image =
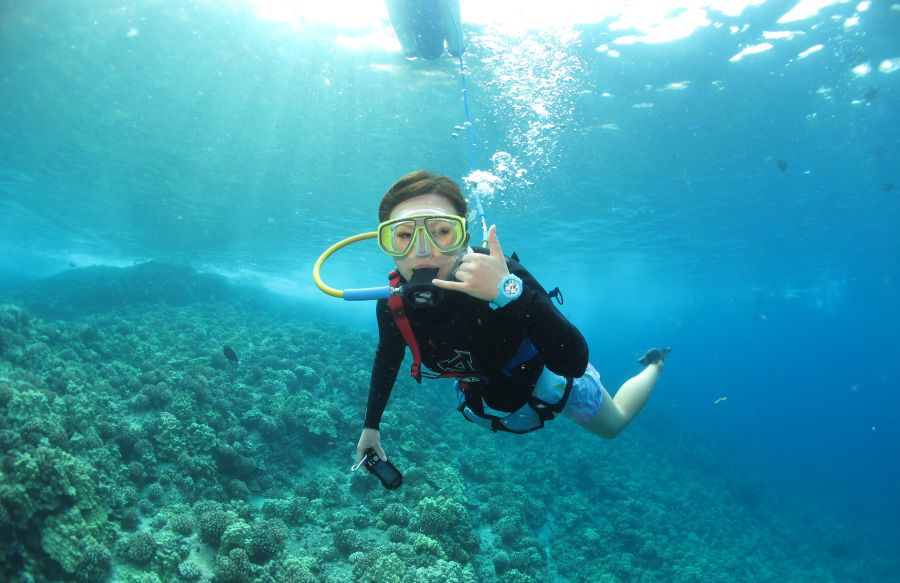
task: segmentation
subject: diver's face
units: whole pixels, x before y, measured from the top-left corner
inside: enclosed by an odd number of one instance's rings
[[[465,253],[467,249],[465,245],[450,254],[445,254],[436,249],[426,237],[418,237],[425,242],[418,242],[415,249],[411,250],[406,256],[393,258],[398,270],[407,281],[411,279],[413,270],[426,267],[438,268],[437,279],[449,279],[460,255]],[[424,212],[457,215],[458,212],[450,200],[437,194],[427,194],[411,198],[397,205],[390,214],[389,219],[413,215],[419,212]]]

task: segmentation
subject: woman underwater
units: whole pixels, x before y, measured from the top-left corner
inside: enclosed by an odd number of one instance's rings
[[[357,466],[371,448],[381,460],[388,460],[381,443],[380,422],[408,346],[413,356],[412,375],[416,378],[455,378],[460,410],[467,419],[496,431],[524,433],[540,428],[560,411],[592,433],[608,439],[617,436],[641,410],[659,378],[669,348],[651,348],[640,361],[646,368],[621,386],[611,398],[588,359],[588,347],[580,331],[565,318],[536,279],[514,259],[504,257],[494,225],[488,231],[488,249],[470,247],[466,223],[467,203],[453,179],[421,170],[401,177],[384,195],[379,208],[378,243],[383,251],[394,258],[397,270],[391,274],[392,286],[404,285],[404,294],[378,301],[376,309],[379,334],[362,433],[357,446]],[[423,363],[432,372],[422,372]]]

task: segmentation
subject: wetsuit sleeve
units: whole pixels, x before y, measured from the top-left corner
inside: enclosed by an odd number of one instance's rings
[[[381,419],[385,409],[405,353],[405,342],[395,323],[385,300],[379,300],[376,308],[379,336],[379,341],[376,351],[371,375],[369,392],[364,424],[364,428],[379,429]]]
[[[505,319],[514,320],[522,329],[525,336],[530,339],[538,350],[547,367],[556,374],[576,378],[584,375],[588,362],[588,346],[582,334],[557,308],[540,283],[523,267],[513,260],[507,260],[509,270],[523,280],[523,292],[519,299],[496,311]]]

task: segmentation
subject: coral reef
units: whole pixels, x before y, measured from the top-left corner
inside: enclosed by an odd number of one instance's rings
[[[23,302],[41,316],[61,317],[84,314],[89,312],[106,311],[112,308],[139,305],[184,305],[192,303],[234,299],[240,295],[222,276],[198,273],[192,267],[149,261],[126,269],[101,266],[74,269],[32,284],[23,295]]]
[[[749,495],[744,479],[717,468],[728,467],[717,452],[672,440],[661,448],[637,427],[613,446],[592,439],[564,419],[526,436],[492,434],[464,421],[453,410],[450,387],[442,382],[418,387],[402,374],[382,426],[385,447],[405,476],[402,488],[389,492],[364,472],[349,473],[361,424],[375,339],[365,333],[250,303],[218,279],[148,263],[124,273],[101,269],[68,274],[40,284],[0,308],[0,580],[145,582],[168,581],[299,583],[353,581],[412,583],[572,581],[835,581],[864,561],[887,582],[898,566],[895,558],[856,543],[829,526],[818,538],[822,545],[805,542],[803,526],[785,524],[755,486]],[[226,343],[242,354],[238,367],[221,355]]]

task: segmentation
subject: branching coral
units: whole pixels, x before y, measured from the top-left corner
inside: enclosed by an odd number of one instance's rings
[[[403,559],[392,553],[386,554],[371,552],[362,556],[354,563],[353,572],[353,579],[362,583],[402,583],[404,575],[409,570]]]
[[[249,583],[253,578],[254,568],[249,559],[245,550],[240,548],[231,550],[227,555],[219,555],[216,559],[214,572],[213,583]]]
[[[274,557],[284,549],[286,538],[287,540],[287,529],[283,522],[277,519],[270,519],[254,522],[251,528],[249,544],[249,555],[252,561],[259,563],[264,563]]]
[[[275,566],[273,577],[275,583],[318,583],[320,580],[315,571],[317,570],[316,561],[309,557],[289,556]]]
[[[214,547],[218,547],[221,541],[223,535],[229,524],[235,521],[235,517],[222,508],[220,504],[205,502],[195,505],[194,512],[197,518],[197,524],[201,539]]]
[[[465,552],[477,551],[479,544],[479,539],[474,532],[474,524],[468,512],[463,505],[454,498],[443,496],[437,496],[429,498],[424,498],[417,504],[414,515],[410,523],[410,528],[440,541],[451,556],[462,560],[466,559]]]
[[[392,503],[387,506],[379,513],[379,517],[388,525],[394,525],[405,526],[409,523],[411,515],[410,511],[403,505],[396,503]]]
[[[156,540],[151,533],[144,531],[135,534],[127,538],[121,549],[120,555],[126,560],[138,566],[146,566],[155,558],[157,549],[157,544]]]
[[[348,555],[363,548],[362,540],[358,532],[354,529],[347,528],[336,530],[333,534],[334,547],[343,554]]]

